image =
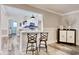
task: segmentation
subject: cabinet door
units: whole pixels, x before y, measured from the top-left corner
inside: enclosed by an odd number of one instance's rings
[[[74,43],[75,37],[74,33],[75,35],[75,31],[67,31],[67,42],[70,43]]]
[[[64,30],[60,30],[60,42],[66,42],[66,31]]]

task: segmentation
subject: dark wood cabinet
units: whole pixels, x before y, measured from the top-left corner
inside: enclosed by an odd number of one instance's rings
[[[76,45],[76,29],[58,29],[57,32],[57,42],[59,43],[63,43]]]

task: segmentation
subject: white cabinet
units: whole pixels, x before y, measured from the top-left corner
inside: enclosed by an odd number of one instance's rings
[[[65,42],[66,42],[66,31],[64,30],[60,30],[60,41]]]
[[[67,43],[76,45],[76,30],[74,29],[62,29],[64,30],[58,29],[58,43]]]
[[[75,35],[74,37],[75,33],[74,31],[67,31],[67,42],[72,43],[74,43]]]

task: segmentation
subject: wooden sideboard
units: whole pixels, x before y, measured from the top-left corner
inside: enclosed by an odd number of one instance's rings
[[[63,43],[76,45],[76,29],[58,29],[57,32],[57,42],[59,43]]]

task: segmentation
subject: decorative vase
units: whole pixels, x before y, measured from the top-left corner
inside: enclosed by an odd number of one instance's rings
[[[63,29],[63,26],[60,26],[60,29]]]
[[[71,28],[71,26],[68,26],[69,31]]]

